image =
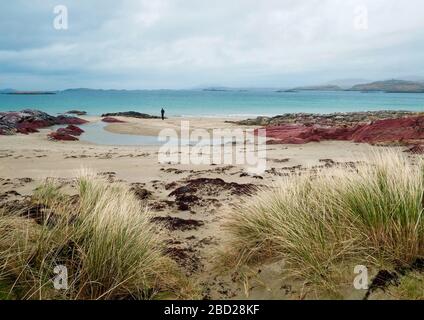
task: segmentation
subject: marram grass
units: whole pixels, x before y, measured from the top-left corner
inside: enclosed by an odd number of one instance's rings
[[[192,298],[196,296],[189,282],[181,273],[175,263],[164,255],[159,237],[151,222],[149,213],[134,196],[126,185],[115,183],[110,183],[86,173],[78,179],[78,197],[71,197],[63,195],[53,181],[47,181],[36,190],[32,199],[32,203],[44,208],[38,221],[12,212],[1,212],[0,217],[0,277],[7,280],[10,290],[16,298],[25,299],[134,299],[177,298]],[[62,264],[68,268],[68,290],[53,290],[54,267]]]
[[[330,283],[333,275],[348,266],[354,268],[355,264],[365,264],[371,267],[407,265],[416,259],[424,256],[424,226],[423,213],[424,163],[421,159],[412,164],[406,155],[393,151],[386,150],[370,157],[353,170],[346,167],[338,167],[313,174],[289,177],[273,187],[264,189],[256,196],[245,201],[229,213],[225,227],[230,235],[227,260],[239,266],[265,262],[272,259],[283,259],[289,272],[310,282]]]

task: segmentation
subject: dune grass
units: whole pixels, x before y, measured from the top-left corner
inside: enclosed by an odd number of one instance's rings
[[[151,222],[148,210],[142,206],[127,186],[117,183],[110,183],[86,173],[77,180],[78,195],[73,197],[62,194],[59,188],[54,181],[47,181],[36,190],[31,200],[33,206],[39,207],[36,218],[12,212],[0,212],[0,277],[10,283],[10,290],[21,299],[122,299],[193,298],[196,292],[172,260],[164,256],[159,237]],[[68,274],[68,290],[53,289],[54,268],[59,265],[67,266]]]
[[[355,170],[343,167],[325,170],[321,172],[288,177],[276,186],[262,190],[256,197],[248,199],[228,214],[228,220],[225,226],[231,237],[228,248],[226,261],[232,261],[232,267],[261,263],[273,259],[283,259],[290,274],[309,282],[333,286],[340,270],[345,270],[347,266],[353,271],[355,264],[364,264],[370,267],[408,265],[416,258],[424,256],[424,224],[423,215],[424,161],[412,164],[407,156],[394,151],[385,150],[368,158],[363,164],[359,164]]]

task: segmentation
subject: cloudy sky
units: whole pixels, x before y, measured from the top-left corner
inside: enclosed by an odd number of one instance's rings
[[[46,90],[78,87],[143,89],[160,88],[187,88],[203,86],[265,87],[287,87],[301,85],[326,83],[336,79],[383,79],[419,76],[424,78],[424,1],[420,0],[231,0],[121,0],[14,0],[0,6],[0,88],[14,88],[32,90]],[[54,29],[54,7],[64,4],[68,10],[68,30]]]

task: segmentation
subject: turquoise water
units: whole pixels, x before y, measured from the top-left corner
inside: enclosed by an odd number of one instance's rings
[[[25,108],[36,108],[52,114],[60,113],[75,109],[87,111],[91,115],[99,115],[103,113],[132,110],[152,114],[159,114],[161,107],[165,108],[168,116],[251,116],[262,115],[271,116],[284,113],[297,112],[325,113],[336,112],[383,110],[401,110],[424,111],[424,94],[409,94],[376,92],[372,93],[350,92],[329,92],[307,91],[292,93],[286,92],[280,93],[267,90],[232,91],[170,90],[135,91],[102,91],[77,90],[60,92],[55,95],[10,95],[0,94],[0,111],[19,110]]]

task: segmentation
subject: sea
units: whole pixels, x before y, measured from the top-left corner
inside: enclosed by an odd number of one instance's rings
[[[20,95],[0,94],[0,111],[15,111],[27,108],[42,110],[53,115],[74,109],[85,111],[90,115],[100,115],[106,113],[124,111],[136,111],[159,116],[161,108],[166,109],[166,116],[177,117],[240,117],[273,116],[288,113],[304,112],[309,113],[326,113],[359,111],[392,110],[424,111],[424,93],[394,93],[372,92],[334,91],[314,91],[280,92],[273,90],[141,90],[134,91],[117,90],[67,90],[47,95]]]

